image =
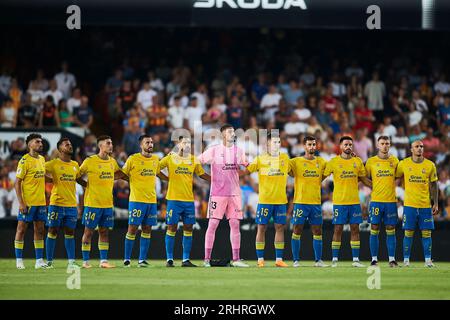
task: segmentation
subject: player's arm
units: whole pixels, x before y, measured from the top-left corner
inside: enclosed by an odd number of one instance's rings
[[[205,173],[199,176],[199,177],[206,181],[211,182],[211,178],[209,174]]]
[[[359,179],[362,183],[368,187],[372,188],[372,181],[366,176],[361,176],[363,177],[359,177]]]
[[[87,184],[86,179],[85,181],[82,177],[78,177],[76,180],[76,182],[84,188],[88,187],[87,186]]]
[[[164,181],[168,181],[169,180],[168,175],[167,177],[164,173],[160,172],[157,174],[157,177],[161,178],[160,179]]]
[[[19,203],[19,210],[22,214],[26,214],[27,212],[27,207],[24,201],[22,193],[22,185],[23,181],[22,179],[17,177],[15,182],[14,185],[15,190]]]
[[[430,183],[430,190],[432,202],[433,203],[432,210],[433,215],[439,214],[438,213],[438,195],[439,191],[438,186],[438,182],[436,181]]]
[[[115,171],[114,176],[114,180],[123,179],[121,180],[129,181],[129,178],[122,170],[118,169],[120,170]]]

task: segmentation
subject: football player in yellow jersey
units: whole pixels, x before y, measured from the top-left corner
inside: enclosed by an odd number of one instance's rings
[[[377,140],[378,154],[368,159],[365,166],[368,178],[371,178],[373,186],[369,208],[369,222],[371,223],[370,244],[370,248],[372,259],[371,265],[375,267],[378,263],[379,239],[379,228],[382,221],[386,228],[386,239],[390,268],[399,266],[395,260],[396,241],[395,230],[395,226],[398,220],[397,206],[395,188],[395,173],[399,160],[394,156],[389,154],[390,144],[390,140],[388,136],[380,136]]]
[[[257,227],[256,244],[256,252],[258,259],[258,267],[264,267],[265,236],[267,225],[272,217],[275,227],[275,236],[274,243],[276,255],[275,267],[287,267],[288,265],[283,261],[284,245],[284,233],[286,221],[287,205],[287,199],[286,190],[288,175],[290,168],[289,156],[280,152],[281,140],[278,135],[272,135],[269,131],[268,138],[268,148],[267,153],[257,156],[250,165],[247,166],[245,173],[249,174],[253,172],[258,172],[259,182],[259,197],[256,218]]]
[[[434,267],[431,257],[432,242],[431,233],[434,228],[434,224],[433,215],[438,214],[438,193],[437,176],[435,164],[424,157],[424,146],[421,140],[416,140],[411,145],[411,152],[412,156],[401,161],[398,166],[396,174],[396,178],[401,178],[404,184],[405,190],[403,221],[403,229],[405,233],[403,244],[404,262],[405,267],[411,265],[409,261],[413,238],[417,223],[422,234],[422,242],[424,253],[426,267]]]
[[[291,243],[294,267],[299,267],[301,239],[304,224],[308,219],[313,235],[313,245],[315,256],[315,267],[329,267],[322,260],[322,225],[323,221],[322,217],[321,198],[321,184],[324,177],[323,173],[325,169],[326,162],[323,158],[315,156],[316,150],[316,138],[312,136],[306,136],[303,140],[305,155],[302,157],[297,157],[290,160],[291,174],[295,178],[294,189],[294,199],[293,218],[292,220],[294,228]]]
[[[139,225],[141,225],[140,248],[138,267],[148,267],[147,257],[151,239],[151,229],[157,222],[156,176],[167,181],[167,176],[160,172],[159,160],[158,156],[152,154],[153,150],[153,138],[149,135],[145,134],[139,137],[141,152],[131,155],[123,166],[122,170],[129,178],[129,182],[131,191],[129,199],[129,211],[128,230],[125,239],[124,267],[129,267],[134,242]]]
[[[195,210],[193,190],[193,178],[194,174],[205,180],[210,181],[210,177],[203,169],[201,164],[195,156],[191,154],[191,142],[190,138],[180,136],[174,150],[160,161],[160,170],[167,168],[169,181],[168,189],[166,197],[167,201],[167,208],[166,223],[168,227],[166,232],[165,241],[166,249],[167,267],[174,267],[173,255],[174,243],[180,217],[183,222],[183,238],[182,242],[183,250],[183,254],[182,267],[197,267],[190,260],[190,253],[192,245],[192,238],[193,224],[195,224]]]
[[[43,261],[45,223],[46,219],[45,175],[45,158],[38,153],[43,152],[43,143],[41,135],[33,133],[27,136],[26,143],[29,152],[21,158],[18,164],[16,173],[15,190],[19,203],[18,223],[15,238],[16,267],[19,269],[25,269],[23,261],[23,254],[24,238],[29,222],[33,222],[34,228],[34,242],[36,258],[35,269],[46,268],[47,264]]]
[[[85,188],[86,184],[85,181],[79,179],[79,166],[77,162],[72,160],[73,150],[72,144],[68,138],[62,138],[57,142],[58,157],[45,163],[46,175],[50,177],[53,181],[53,186],[48,209],[47,226],[49,227],[46,242],[46,249],[47,263],[49,268],[53,268],[53,263],[54,251],[59,227],[64,227],[64,232],[65,238],[64,242],[68,259],[69,267],[75,267],[75,246],[74,231],[76,227],[78,214],[76,196],[76,183],[77,178]]]
[[[89,261],[91,246],[91,242],[94,231],[98,226],[99,238],[98,244],[100,255],[100,268],[114,268],[115,266],[109,263],[107,259],[109,247],[109,229],[113,228],[114,221],[113,212],[113,190],[114,180],[123,178],[127,179],[126,175],[121,171],[115,159],[111,157],[113,150],[113,145],[111,137],[103,135],[97,138],[97,142],[99,153],[89,157],[84,160],[80,168],[80,178],[87,175],[87,186],[85,191],[84,204],[84,209],[82,221],[85,228],[82,240],[83,268],[91,268]]]
[[[336,267],[338,260],[341,243],[342,232],[344,224],[350,224],[351,234],[351,244],[353,260],[352,266],[357,267],[365,267],[359,261],[360,242],[359,225],[363,221],[361,208],[359,198],[358,182],[361,181],[366,185],[371,187],[371,182],[366,176],[366,171],[362,160],[358,157],[353,157],[353,139],[349,136],[344,136],[340,138],[340,146],[341,154],[330,160],[327,164],[324,173],[325,177],[333,174],[334,191],[333,189],[333,210],[334,214],[333,218],[334,230],[332,245],[332,252],[333,258],[332,263],[332,267]]]

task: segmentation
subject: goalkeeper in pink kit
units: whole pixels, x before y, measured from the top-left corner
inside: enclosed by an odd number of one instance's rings
[[[230,125],[226,124],[220,128],[222,136],[222,143],[208,148],[205,152],[198,157],[201,163],[211,165],[211,188],[208,209],[208,216],[209,220],[208,227],[205,238],[205,250],[204,267],[210,267],[211,254],[214,242],[216,230],[224,215],[228,220],[230,228],[230,238],[232,249],[232,260],[231,265],[235,267],[250,267],[240,260],[240,220],[243,219],[241,192],[239,181],[239,176],[240,166],[247,166],[248,162],[246,160],[244,151],[239,148],[235,145],[235,135],[234,128]]]

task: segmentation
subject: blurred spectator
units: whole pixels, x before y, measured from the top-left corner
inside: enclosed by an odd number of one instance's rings
[[[366,103],[365,99],[363,97],[358,100],[358,104],[354,112],[356,122],[355,123],[354,129],[356,130],[362,128],[367,128],[369,133],[372,133],[374,129],[375,118],[373,114],[372,110],[368,109]]]
[[[82,98],[81,90],[78,88],[74,88],[72,94],[72,95],[67,101],[67,107],[70,113],[73,114],[74,114],[74,110],[80,106],[81,104],[81,96]]]
[[[46,99],[45,99],[42,111],[39,114],[39,127],[58,127],[60,126],[60,122],[59,113],[55,104],[54,105],[53,97],[48,95]]]
[[[226,112],[227,119],[227,123],[231,125],[236,129],[241,128],[243,127],[243,123],[242,119],[243,111],[242,105],[238,98],[235,96],[231,98],[231,103],[227,109]]]
[[[11,142],[11,150],[9,155],[9,159],[19,161],[27,152],[27,148],[25,142],[26,141],[22,138],[19,138]]]
[[[30,82],[30,86],[28,90],[27,89],[27,94],[31,95],[31,99],[32,103],[38,106],[40,106],[43,104],[44,100],[44,91],[40,89],[39,90],[38,83],[34,80]]]
[[[312,115],[310,110],[306,108],[305,100],[303,97],[299,97],[297,100],[293,114],[293,117],[294,121],[298,121],[302,122],[307,123]]]
[[[122,141],[126,154],[129,155],[140,152],[140,148],[139,137],[143,134],[144,130],[140,128],[139,121],[134,120],[136,121],[129,121],[128,125],[125,129],[125,132]]]
[[[279,107],[277,112],[275,114],[275,128],[281,130],[283,130],[286,123],[290,121],[291,115],[292,114],[291,109],[287,106],[286,99],[282,98],[279,103]]]
[[[152,89],[158,92],[163,92],[165,87],[162,80],[158,77],[156,76],[155,72],[151,71],[150,70],[147,74],[148,81]]]
[[[303,92],[300,88],[298,82],[294,80],[290,80],[289,84],[289,88],[285,91],[284,97],[286,101],[289,106],[294,106],[296,105],[299,98],[304,96]]]
[[[205,83],[201,83],[197,86],[197,90],[193,93],[192,92],[191,97],[196,97],[198,105],[203,112],[206,112],[207,108],[207,105],[209,105],[209,100],[207,87]],[[222,104],[223,102],[223,95],[219,95],[222,99]],[[226,110],[222,110],[223,113]]]
[[[3,101],[2,106],[0,112],[0,124],[2,128],[15,128],[17,123],[17,110],[14,108],[12,99],[8,97]]]
[[[12,99],[13,103],[13,106],[17,109],[21,106],[22,96],[22,91],[19,86],[18,82],[16,78],[12,78],[10,88],[8,94],[8,96]],[[30,95],[29,101],[31,102],[31,97]]]
[[[368,100],[368,107],[370,110],[379,112],[384,110],[384,106],[383,99],[386,95],[386,91],[385,84],[379,80],[379,74],[376,70],[372,75],[372,80],[367,83],[364,88],[364,93]]]
[[[49,83],[47,79],[46,80],[44,72],[42,69],[38,69],[36,73],[36,78],[31,81],[29,85],[29,90],[31,87],[32,83],[34,83],[37,89],[43,91],[41,92],[45,92],[48,89],[49,85]]]
[[[190,100],[190,105],[186,108],[185,113],[185,125],[184,127],[189,129],[192,132],[194,132],[195,127],[199,127],[201,125],[202,121],[202,116],[203,112],[202,111],[198,105],[197,98],[193,96]]]
[[[18,126],[26,128],[32,128],[36,127],[37,124],[38,110],[37,106],[32,103],[31,100],[31,95],[27,94],[25,102],[20,107],[18,111]]]
[[[367,137],[367,128],[361,128],[357,130],[356,131],[354,142],[354,151],[358,157],[360,157],[363,162],[366,162],[370,154],[372,154],[373,150],[373,144],[371,140]]]
[[[440,77],[438,82],[436,82],[434,86],[434,90],[435,92],[439,92],[445,95],[446,94],[450,93],[450,83],[446,81],[446,76],[443,72]]]
[[[11,85],[11,77],[6,66],[2,66],[2,68],[0,76],[0,91],[4,96],[8,96]]]
[[[88,104],[89,100],[87,96],[82,96],[81,98],[81,102],[80,106],[74,109],[74,119],[73,121],[76,126],[83,128],[86,132],[90,132],[90,128],[93,123],[93,114],[92,110],[89,106]]]
[[[146,81],[143,85],[142,90],[140,90],[137,96],[137,102],[141,104],[144,110],[148,111],[149,109],[153,104],[153,99],[156,95],[157,97],[157,92],[152,89],[151,90],[150,83]]]
[[[434,136],[434,129],[430,127],[428,127],[426,132],[426,136],[423,140],[424,150],[424,157],[429,159],[433,161],[435,160],[435,156],[439,150],[439,146],[440,142],[438,138]]]
[[[59,105],[59,102],[62,98],[63,100],[63,93],[57,88],[57,84],[56,80],[52,79],[49,84],[50,84],[50,86],[48,90],[44,92],[44,99],[49,96],[52,96],[54,101],[55,105]]]
[[[264,73],[260,73],[258,76],[257,81],[254,82],[251,89],[251,94],[252,104],[254,108],[254,110],[258,110],[260,109],[261,101],[263,97],[266,93],[268,93],[269,89],[266,82],[266,77]]]
[[[108,79],[107,78],[105,89],[106,93],[108,97],[108,108],[111,115],[113,115],[113,118],[117,117],[116,116],[115,112],[114,112],[116,101],[123,83],[123,71],[120,69],[116,69],[113,76]]]
[[[446,94],[444,98],[444,99],[443,103],[439,105],[439,113],[441,120],[442,123],[448,126],[450,126],[450,94]]]
[[[300,76],[299,80],[303,82],[306,86],[310,86],[314,84],[315,80],[315,75],[312,71],[310,66],[308,65],[306,65],[303,72]]]
[[[185,115],[185,110],[181,105],[180,97],[179,96],[175,96],[173,105],[168,109],[168,122],[171,128],[182,128],[184,123]]]
[[[129,80],[125,80],[117,96],[117,102],[116,100],[119,114],[124,114],[133,107],[136,99],[135,93],[132,88],[131,81]]]
[[[72,126],[73,124],[73,117],[69,110],[68,111],[67,103],[65,99],[60,99],[58,105],[58,109],[60,124],[62,128],[67,128]]]
[[[67,62],[62,62],[61,67],[61,72],[55,75],[54,78],[56,80],[58,89],[62,92],[65,99],[68,99],[73,89],[74,88],[75,88],[77,84],[75,76],[71,73],[69,71],[69,66]]]
[[[166,130],[166,121],[168,114],[167,109],[164,105],[160,104],[158,95],[153,95],[152,100],[152,106],[147,109],[148,126],[147,127],[146,132],[150,134],[160,133]]]
[[[262,98],[261,103],[260,102],[261,109],[264,113],[263,118],[266,121],[270,121],[268,120],[273,119],[274,115],[278,110],[279,102],[282,97],[278,92],[277,88],[275,84],[271,84],[269,87],[269,92],[265,94]]]

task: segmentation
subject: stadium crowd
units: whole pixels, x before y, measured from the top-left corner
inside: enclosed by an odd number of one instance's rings
[[[319,156],[328,161],[339,152],[339,138],[343,135],[354,136],[354,151],[364,162],[376,152],[376,138],[381,135],[390,136],[392,144],[391,153],[401,159],[409,156],[409,142],[422,138],[425,148],[425,157],[435,162],[438,169],[440,210],[437,220],[450,220],[450,97],[449,66],[443,57],[449,45],[440,43],[429,50],[415,49],[411,34],[398,44],[395,39],[379,43],[363,39],[355,47],[348,38],[340,43],[335,39],[327,39],[328,53],[320,52],[320,44],[309,44],[308,40],[314,36],[297,37],[289,31],[262,31],[250,39],[232,32],[218,32],[192,31],[188,37],[180,31],[152,32],[153,43],[159,52],[146,55],[147,45],[136,50],[137,43],[143,43],[146,39],[142,32],[131,35],[119,31],[112,37],[109,33],[93,32],[91,38],[84,40],[97,55],[87,52],[90,65],[79,68],[72,66],[70,54],[55,73],[56,61],[52,61],[51,67],[37,69],[34,75],[27,76],[19,62],[3,53],[0,60],[0,124],[2,128],[81,128],[85,135],[82,143],[76,151],[75,158],[79,162],[96,152],[96,135],[110,134],[115,140],[115,157],[121,166],[130,154],[139,152],[138,137],[144,132],[152,135],[155,143],[154,152],[161,157],[169,152],[173,146],[170,135],[174,128],[185,128],[193,132],[199,120],[203,131],[229,123],[236,128],[253,129],[280,129],[282,148],[291,157],[301,156],[303,151],[302,140],[306,134],[317,136]],[[27,152],[23,138],[12,142],[8,156],[0,160],[0,218],[17,215],[18,205],[13,186],[17,161]],[[255,218],[258,199],[257,173],[241,178],[244,211],[249,218]],[[127,182],[118,180],[114,189],[116,217],[128,217],[128,200],[129,190]],[[206,217],[209,185],[201,180],[195,180],[196,214],[198,218]],[[322,185],[322,208],[325,220],[332,217],[332,181],[329,177]],[[159,215],[165,216],[165,185],[160,183],[157,187]],[[360,185],[360,198],[363,210],[367,210],[371,189]],[[256,156],[259,146],[243,141],[250,161]],[[403,188],[398,184],[397,193],[400,219],[402,214]],[[288,191],[291,200],[293,193],[293,179],[289,179]],[[53,158],[56,150],[49,150],[46,157]],[[103,70],[94,76],[88,69]],[[80,186],[78,193],[81,202],[83,190]],[[337,43],[345,49],[338,51]]]

